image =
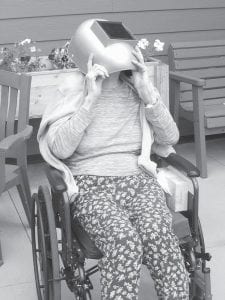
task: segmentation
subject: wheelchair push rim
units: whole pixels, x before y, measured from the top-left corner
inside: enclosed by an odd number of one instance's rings
[[[38,192],[38,194],[34,194],[32,198],[32,217],[31,224],[32,246],[34,269],[38,299],[39,300],[60,300],[61,298],[60,267],[59,262],[58,245],[54,215],[52,207],[52,201],[50,193],[48,187],[44,187],[40,186]]]
[[[190,294],[193,296],[189,299],[196,300],[212,300],[211,287],[210,273],[210,269],[206,267],[206,260],[209,261],[210,259],[210,254],[205,252],[205,245],[203,233],[201,223],[198,217],[198,236],[199,234],[198,242],[195,246],[195,254],[197,263],[195,271],[191,274],[190,279]],[[205,259],[207,258],[209,254],[209,258]]]

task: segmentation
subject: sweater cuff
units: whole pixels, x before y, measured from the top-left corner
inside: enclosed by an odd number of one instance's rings
[[[152,108],[157,102],[161,100],[161,99],[158,89],[156,87],[152,86],[151,97],[152,101],[153,102],[148,104],[144,107],[148,108]]]
[[[166,113],[167,113],[167,109],[165,105],[162,101],[158,99],[156,103],[152,105],[148,105],[145,107],[146,117],[149,121],[154,122],[154,121],[158,121],[164,118]]]

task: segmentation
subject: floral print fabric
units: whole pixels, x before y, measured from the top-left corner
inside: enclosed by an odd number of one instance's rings
[[[188,274],[185,268],[182,255],[180,251],[178,239],[174,234],[172,228],[172,216],[166,204],[165,196],[163,191],[155,179],[144,173],[128,176],[103,176],[81,175],[75,177],[80,192],[79,196],[72,204],[71,210],[73,218],[77,218],[90,237],[103,254],[103,258],[99,262],[99,268],[101,272],[101,300],[137,300],[140,277],[140,271],[142,263],[146,265],[154,281],[156,291],[160,299],[176,300],[189,299],[188,292]]]

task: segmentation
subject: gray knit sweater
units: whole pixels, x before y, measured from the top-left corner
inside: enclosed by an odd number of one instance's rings
[[[118,89],[104,90],[91,111],[87,111],[84,107],[80,107],[79,111],[66,121],[59,127],[53,123],[48,130],[48,143],[53,154],[64,161],[72,171],[73,175],[79,175],[83,174],[105,176],[125,176],[135,174],[140,172],[137,163],[137,158],[141,150],[141,138],[142,138],[139,112],[140,108],[140,101],[136,95],[123,83]],[[168,110],[160,99],[157,103],[150,108],[145,108],[146,117],[153,127],[155,141],[160,144],[167,144],[172,145],[176,143],[179,137],[178,129]]]

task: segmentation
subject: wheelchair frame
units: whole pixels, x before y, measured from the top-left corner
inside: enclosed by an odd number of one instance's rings
[[[85,270],[85,258],[99,259],[102,255],[101,253],[90,240],[87,240],[88,247],[82,243],[79,237],[85,231],[77,224],[75,232],[72,232],[70,212],[70,204],[66,190],[66,186],[59,171],[53,168],[47,167],[46,172],[50,187],[46,186],[40,186],[37,193],[33,194],[32,199],[32,218],[31,223],[32,245],[34,268],[38,300],[61,300],[61,281],[65,280],[70,291],[74,294],[75,300],[91,300],[91,295],[90,291],[93,287],[90,278],[90,276],[98,271],[97,265],[89,269]],[[198,183],[196,178],[200,176],[198,169],[184,158],[176,154],[171,154],[166,158],[156,157],[156,161],[161,165],[165,163],[171,165],[185,173],[192,182],[193,188],[193,194],[189,192],[188,206],[188,210],[182,213],[188,220],[191,232],[191,237],[180,242],[180,246],[190,278],[190,299],[195,300],[211,300],[210,269],[206,266],[206,262],[211,258],[210,254],[205,252],[205,246],[203,234],[198,216],[199,196],[199,190]]]

